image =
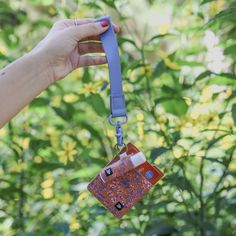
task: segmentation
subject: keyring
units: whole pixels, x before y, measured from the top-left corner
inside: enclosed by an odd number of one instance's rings
[[[118,144],[115,144],[114,149],[120,151],[124,148],[125,148],[125,152],[129,151],[128,150],[128,146],[124,143],[123,142],[123,146],[119,146]]]
[[[74,21],[75,26],[78,26],[79,25],[77,20],[79,19],[75,18]]]
[[[128,119],[128,115],[127,114],[124,116],[119,116],[121,117],[125,117],[125,120],[121,121],[120,120],[120,125],[122,125],[126,123],[127,123]],[[111,114],[109,117],[109,122],[112,126],[116,126],[117,125],[117,121],[115,124],[112,120],[113,118]]]

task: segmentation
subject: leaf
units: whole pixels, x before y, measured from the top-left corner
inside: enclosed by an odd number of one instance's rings
[[[222,139],[226,136],[230,135],[227,133],[225,134],[224,134],[216,138],[214,138],[208,142],[207,150],[208,149],[209,149]]]
[[[169,175],[171,176],[166,176],[165,181],[166,181],[176,186],[176,187],[182,189],[180,190],[185,190],[189,192],[195,192],[190,181],[184,177],[183,176],[173,175]]]
[[[172,135],[174,142],[176,142],[181,138],[180,133],[179,131],[176,131],[172,133]]]
[[[100,89],[100,91],[102,91],[106,89],[109,84],[109,83],[105,81],[102,85]]]
[[[74,173],[69,177],[68,178],[70,181],[76,179],[86,178],[90,178],[94,176],[95,174],[99,172],[99,166],[95,165],[93,165],[88,168],[84,168],[76,171],[74,171]]]
[[[30,145],[30,146],[33,150],[37,150],[41,148],[46,148],[51,145],[50,144],[49,140],[45,140],[37,138],[31,138]]]
[[[223,10],[217,14],[207,22],[204,28],[209,27],[214,24],[214,23],[218,21],[218,22],[222,23],[223,22],[230,21],[234,21],[236,18],[236,7],[229,7],[231,8],[226,8],[228,9]]]
[[[52,107],[53,109],[56,113],[56,114],[66,121],[72,120],[71,119],[72,117],[70,113],[69,113],[64,109],[56,107]]]
[[[88,97],[88,102],[92,107],[95,112],[100,116],[108,115],[106,109],[105,104],[102,98],[99,94],[92,94],[92,95]]]
[[[118,41],[121,46],[122,44],[127,42],[128,43],[132,44],[135,48],[138,48],[135,42],[135,41],[132,40],[124,37],[120,37],[119,36]]]
[[[173,98],[173,99],[161,102],[162,105],[166,111],[167,112],[168,112],[180,117],[186,114],[187,110],[188,110],[188,106],[183,98]]]
[[[4,37],[2,37],[3,39],[9,47],[13,48],[17,48],[19,45],[20,39],[19,41],[19,36],[15,34],[12,32],[5,30],[2,35]]]
[[[88,130],[92,135],[94,137],[98,138],[98,139],[102,144],[102,141],[100,133],[91,125],[85,122],[81,121],[80,123],[81,127],[82,127]]]
[[[230,46],[226,48],[225,47],[224,54],[226,55],[230,55],[231,54],[236,55],[236,45],[232,45]]]
[[[159,34],[154,36],[148,41],[149,43],[155,40],[156,39],[162,38],[168,36],[176,36],[173,34],[168,33],[166,34]]]
[[[114,9],[116,9],[115,2],[114,0],[103,0],[103,4],[104,3],[110,7]]]
[[[170,96],[166,97],[168,96],[164,97],[162,97],[155,99],[155,104],[159,104],[165,101],[167,101],[172,99],[174,98]]]
[[[45,107],[49,104],[50,100],[46,98],[40,97],[36,98],[29,104],[30,109],[32,107]]]
[[[52,26],[52,22],[50,20],[44,19],[40,19],[38,20],[37,20],[32,23],[32,27],[37,28],[41,28],[43,26],[47,28],[53,27]]]
[[[211,75],[212,73],[212,72],[208,70],[206,71],[205,71],[200,74],[196,77],[195,82],[203,79]]]
[[[211,75],[213,75],[211,79],[208,82],[208,84],[226,85],[231,85],[235,82],[234,81],[232,81],[236,79],[236,76],[234,74],[228,73],[220,73],[218,74],[208,70],[203,72],[196,77],[195,82],[196,84],[196,82],[206,78],[207,77]]]
[[[97,9],[102,10],[102,8],[95,2],[87,2],[86,4],[89,8],[93,9]]]
[[[65,165],[61,163],[55,162],[44,162],[40,163],[34,164],[35,165],[34,168],[35,169],[38,171],[44,170],[48,171],[52,170],[52,171],[56,169],[65,168]]]
[[[219,158],[205,157],[204,158],[204,159],[210,161],[211,162],[215,162],[223,165],[223,164],[222,160],[219,160]]]
[[[198,67],[203,66],[203,63],[202,62],[194,61],[189,61],[179,60],[177,61],[179,66],[185,66],[194,67]]]
[[[170,87],[171,86],[163,85],[162,87],[162,91],[163,93],[172,94],[176,94],[177,91],[175,91],[177,90]]]
[[[223,77],[234,80],[236,79],[236,76],[234,74],[228,73],[221,73],[217,75]]]
[[[168,149],[164,147],[160,147],[158,148],[154,148],[151,152],[151,153],[150,157],[153,162],[158,156],[159,156],[168,151],[170,149]]]
[[[235,126],[236,124],[236,103],[232,105],[231,114],[232,112],[232,117],[234,121]]]
[[[164,73],[166,72],[167,68],[167,67],[162,59],[156,66],[154,70],[153,76],[154,78],[159,77]]]
[[[65,235],[68,235],[69,231],[70,233],[70,228],[68,223],[64,222],[60,222],[62,223],[57,223],[53,225],[57,230],[61,232]]]
[[[150,227],[147,227],[147,231],[145,232],[145,236],[151,236],[155,235],[156,236],[173,235],[178,232],[176,228],[174,226],[167,224],[163,222],[159,222],[158,224],[154,224]]]
[[[147,206],[153,209],[150,210],[152,210],[164,208],[170,203],[171,203],[175,200],[171,199],[167,199],[169,200],[163,200],[156,203],[155,204],[154,206],[152,202],[148,203],[148,205]]]
[[[119,228],[121,227],[116,227],[111,229],[110,229],[109,233],[111,234],[109,235],[128,235],[126,234],[132,235],[130,234],[135,235],[133,234],[137,235],[139,233],[138,229],[131,227]]]
[[[204,0],[199,4],[202,5],[203,5],[210,2],[214,1],[216,0]]]
[[[208,85],[214,84],[217,85],[232,85],[234,84],[234,80],[236,79],[234,75],[227,73],[222,73],[220,74],[219,74],[212,78],[208,81]]]
[[[84,72],[82,78],[83,83],[89,83],[90,81],[90,77],[89,68],[85,67],[84,70]]]

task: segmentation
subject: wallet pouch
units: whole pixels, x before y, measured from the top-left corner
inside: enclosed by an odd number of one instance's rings
[[[87,188],[113,215],[119,218],[123,217],[144,195],[153,185],[157,182],[163,177],[163,173],[156,167],[152,165],[146,161],[146,162],[127,172],[123,175],[109,181],[105,183],[101,179],[99,174],[90,182]],[[121,150],[107,166],[119,160],[121,155],[126,152],[127,155],[133,155],[140,152],[133,144],[129,143],[126,147]]]

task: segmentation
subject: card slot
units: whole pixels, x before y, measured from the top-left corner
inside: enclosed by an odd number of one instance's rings
[[[117,217],[121,218],[125,214],[138,202],[153,185],[142,176],[138,171],[133,170],[128,172],[123,176],[105,183],[104,184],[98,174],[95,179],[89,184],[88,189],[99,201]],[[119,201],[122,205],[122,209],[117,209],[116,205]]]
[[[146,162],[136,168],[136,170],[150,182],[154,185],[155,184],[161,179],[164,175],[157,167],[152,165],[148,162]]]

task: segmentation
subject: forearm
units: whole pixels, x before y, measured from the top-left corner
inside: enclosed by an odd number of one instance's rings
[[[106,31],[109,27],[109,22],[107,21],[98,22],[94,19],[84,19],[78,20],[70,19],[66,19],[55,23],[44,40],[31,52],[16,61],[0,71],[0,128],[14,116],[35,97],[55,81],[63,78],[77,68],[92,65],[98,65],[106,63],[106,59],[105,56],[89,56],[83,54],[97,53],[104,52],[101,44],[93,41],[100,41],[99,35]],[[117,26],[115,28],[116,32],[118,32]]]
[[[53,81],[51,73],[47,64],[42,55],[40,55],[40,52],[31,52],[20,58],[0,71],[0,128],[14,116],[35,97],[39,94],[50,85]]]

